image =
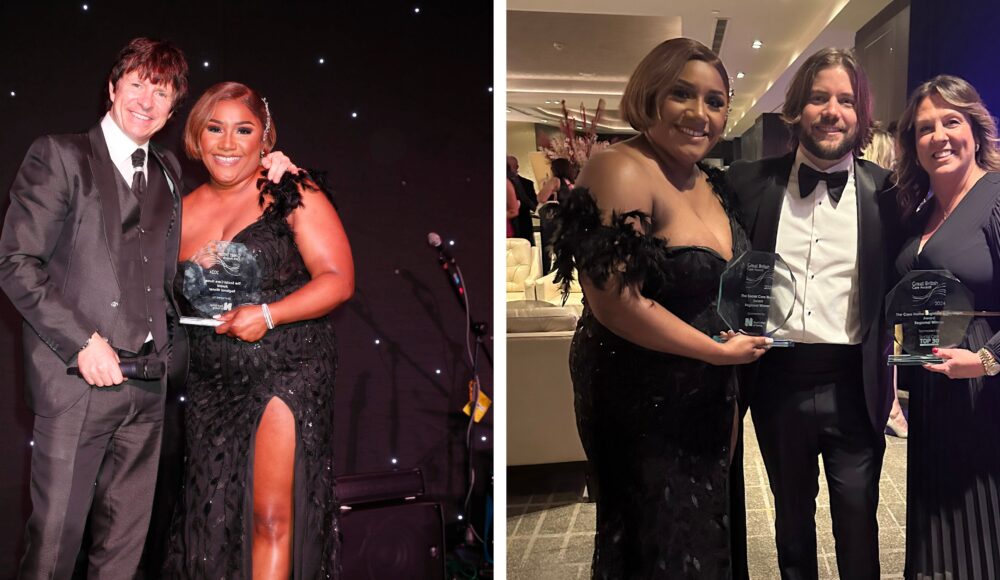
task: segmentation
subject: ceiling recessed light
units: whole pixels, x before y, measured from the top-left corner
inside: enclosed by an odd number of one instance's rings
[[[761,41],[759,40],[754,40],[752,44],[752,48],[755,49],[760,49],[763,45]]]
[[[738,72],[736,76],[737,79],[741,79],[745,77],[745,74],[742,72]]]

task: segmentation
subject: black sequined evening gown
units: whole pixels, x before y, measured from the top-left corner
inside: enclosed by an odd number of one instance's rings
[[[251,579],[252,521],[252,480],[256,431],[265,408],[274,397],[280,398],[294,414],[296,428],[292,565],[294,580],[337,578],[338,529],[335,514],[332,468],[332,423],[333,383],[337,364],[334,330],[328,317],[283,325],[268,331],[260,341],[248,344],[214,332],[210,327],[189,326],[190,361],[185,408],[186,447],[182,496],[171,530],[169,552],[164,577],[196,580]],[[285,218],[299,203],[293,199],[291,204],[277,202],[261,218],[237,234],[232,241],[244,244],[253,252],[261,273],[262,303],[276,302],[311,280]],[[295,197],[294,182],[282,181],[285,193]],[[178,272],[178,293],[183,272]]]
[[[714,366],[694,359],[647,350],[612,333],[585,307],[573,340],[569,361],[574,388],[578,428],[591,468],[597,511],[593,579],[666,579],[689,578],[724,579],[731,576],[728,494],[729,453],[737,402],[737,385],[733,367]],[[601,224],[597,206],[588,191],[578,188],[560,209],[556,249],[558,271],[566,275],[575,267],[597,283],[619,275],[626,283],[641,285],[643,294],[707,335],[715,335],[726,328],[716,312],[719,279],[728,262],[712,249],[689,246],[670,247],[663,239],[637,233],[634,224],[646,232],[654,231],[648,215],[633,213],[616,216],[611,226]],[[730,218],[734,257],[749,249],[748,240],[721,192],[719,171],[704,167]]]

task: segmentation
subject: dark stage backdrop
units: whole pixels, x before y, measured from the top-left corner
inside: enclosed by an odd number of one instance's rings
[[[956,2],[942,2],[938,0],[910,0],[909,57],[907,95],[920,84],[938,74],[950,74],[960,76],[975,86],[994,117],[1000,114],[1000,75],[996,72],[1000,56],[996,42],[997,32],[1000,28],[1000,5],[994,0],[960,0]]]
[[[196,2],[108,2],[22,2],[0,1],[0,212],[6,213],[10,183],[29,145],[39,134],[87,131],[103,115],[108,70],[119,49],[133,36],[151,36],[172,40],[184,50],[191,64],[190,99],[155,140],[181,155],[180,135],[191,104],[209,85],[226,80],[245,82],[268,98],[278,131],[278,147],[301,166],[327,169],[356,260],[356,297],[334,314],[339,342],[340,367],[336,383],[335,456],[337,474],[421,467],[431,497],[444,503],[446,523],[457,522],[466,490],[465,416],[462,411],[471,369],[465,354],[464,317],[425,240],[429,231],[439,232],[462,267],[470,293],[473,318],[492,324],[491,158],[492,152],[492,9],[489,2],[274,2],[263,4],[215,0]],[[29,507],[27,488],[32,417],[24,405],[19,316],[4,296],[0,301],[0,579],[12,573]],[[492,410],[477,428],[474,453],[482,487],[491,482]],[[189,161],[185,167],[189,187],[205,182],[204,170]],[[492,367],[482,360],[481,378],[488,395],[493,396]],[[481,488],[470,515],[480,522],[486,509]]]

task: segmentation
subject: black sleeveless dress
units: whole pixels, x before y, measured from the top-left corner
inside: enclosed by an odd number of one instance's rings
[[[169,553],[164,578],[231,580],[251,577],[253,483],[252,479],[256,431],[266,406],[275,396],[281,399],[295,416],[296,432],[292,566],[294,579],[336,578],[339,536],[335,514],[332,466],[332,423],[333,385],[337,363],[334,332],[330,320],[326,317],[279,326],[267,332],[259,342],[249,343],[214,333],[213,327],[186,326],[190,342],[190,366],[185,407],[186,447],[182,494],[170,533]],[[262,303],[276,302],[311,281],[286,218],[301,202],[296,177],[287,175],[280,185],[265,185],[265,189],[275,200],[260,219],[238,233],[232,240],[246,245],[255,256],[261,273]],[[182,271],[174,282],[179,296]]]
[[[729,452],[737,401],[737,385],[733,367],[720,367],[689,358],[647,350],[621,338],[602,325],[585,306],[573,340],[569,361],[574,388],[578,429],[592,470],[591,491],[598,505],[592,576],[601,579],[700,578],[723,579],[731,576],[728,492]],[[705,334],[714,335],[727,328],[716,312],[719,279],[728,262],[712,249],[690,246],[671,247],[661,238],[637,233],[634,223],[647,233],[654,230],[649,216],[638,212],[614,216],[612,225],[602,225],[598,209],[589,191],[578,187],[560,208],[556,247],[558,279],[568,279],[574,267],[602,286],[613,275],[642,288],[642,293]],[[703,167],[729,216],[735,257],[749,249],[748,240],[722,192],[720,171]]]

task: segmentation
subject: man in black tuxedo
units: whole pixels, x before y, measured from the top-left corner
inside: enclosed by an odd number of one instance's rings
[[[137,38],[122,50],[109,76],[109,109],[101,122],[84,134],[45,136],[33,142],[12,185],[10,205],[0,239],[0,285],[24,319],[23,336],[28,403],[35,415],[30,489],[33,509],[27,525],[27,550],[18,575],[25,578],[70,578],[88,519],[94,543],[88,557],[92,578],[131,578],[135,573],[148,526],[159,455],[166,376],[124,380],[119,363],[146,359],[154,369],[171,358],[171,336],[179,343],[184,333],[173,328],[174,308],[170,286],[176,271],[180,224],[181,172],[175,156],[150,144],[149,139],[166,123],[186,93],[188,68],[182,52],[169,43]],[[185,365],[182,345],[175,345],[174,364],[181,374]],[[78,366],[81,377],[67,374],[69,366]]]
[[[871,135],[871,100],[867,79],[851,51],[827,48],[810,57],[798,70],[789,87],[781,116],[791,129],[794,151],[786,156],[753,162],[734,162],[728,173],[729,184],[739,201],[744,222],[756,250],[777,252],[789,265],[796,279],[796,301],[788,323],[774,335],[797,342],[793,348],[773,349],[745,373],[744,388],[775,501],[778,558],[782,579],[817,578],[815,501],[818,491],[818,456],[822,456],[827,477],[840,577],[860,580],[879,577],[877,509],[879,479],[885,446],[883,432],[893,397],[882,347],[888,339],[881,307],[893,277],[895,202],[888,171],[857,157]]]
[[[508,177],[514,186],[520,205],[519,213],[512,221],[515,236],[528,240],[533,247],[535,245],[532,215],[538,204],[537,196],[532,181],[518,174],[519,166],[517,158],[511,155],[507,157]]]

